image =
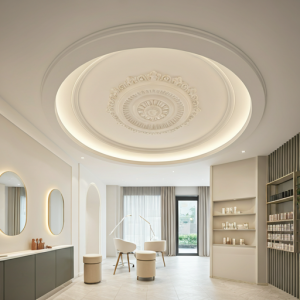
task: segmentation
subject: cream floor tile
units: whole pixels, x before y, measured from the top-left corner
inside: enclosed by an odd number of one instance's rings
[[[157,257],[156,281],[141,281],[136,279],[136,267],[131,267],[131,272],[128,272],[128,267],[119,267],[115,276],[113,274],[116,258],[109,258],[103,261],[103,279],[100,284],[90,285],[86,285],[83,281],[83,277],[76,278],[71,285],[67,286],[49,299],[54,300],[115,300],[220,300],[267,300],[272,299],[279,300],[295,300],[296,298],[272,286],[261,286],[218,279],[210,278],[209,273],[210,268],[209,263],[209,258],[191,257],[166,257],[166,268],[160,260],[161,257]],[[131,258],[131,262],[135,263],[135,259]]]

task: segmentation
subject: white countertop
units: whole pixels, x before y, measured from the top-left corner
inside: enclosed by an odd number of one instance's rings
[[[4,253],[0,254],[0,261],[4,261],[16,258],[33,255],[41,253],[43,253],[60,249],[66,248],[73,247],[73,245],[61,245],[59,246],[54,246],[50,249],[32,250],[27,250],[15,252],[8,253]],[[3,255],[8,255],[4,257],[1,257]]]

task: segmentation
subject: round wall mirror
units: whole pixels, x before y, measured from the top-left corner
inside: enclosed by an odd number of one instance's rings
[[[24,229],[26,225],[27,219],[27,195],[26,188],[23,182],[20,177],[16,174],[12,172],[4,172],[0,177],[0,230],[5,234],[10,236],[14,236],[20,234]]]
[[[48,202],[48,222],[49,228],[52,233],[52,234],[56,235],[60,234],[63,228],[64,224],[64,200],[62,195],[60,191],[56,189],[53,189],[49,195]]]

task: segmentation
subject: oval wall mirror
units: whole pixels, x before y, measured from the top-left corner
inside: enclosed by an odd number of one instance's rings
[[[60,191],[56,189],[55,189],[50,192],[48,200],[48,223],[50,231],[55,235],[59,235],[61,232],[63,228],[64,224],[64,200],[62,195]]]
[[[23,182],[20,177],[16,174],[12,172],[8,171],[3,173],[0,177],[0,230],[5,234],[10,236],[14,236],[20,234],[24,229],[26,225],[27,219],[27,193],[26,188]]]

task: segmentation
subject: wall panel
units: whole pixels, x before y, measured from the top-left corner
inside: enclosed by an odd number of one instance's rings
[[[279,288],[292,295],[299,298],[299,253],[291,253],[272,249],[268,249],[268,282],[278,288]],[[298,134],[288,141],[268,156],[268,178],[270,182],[286,175],[294,171],[300,171],[300,134]]]

